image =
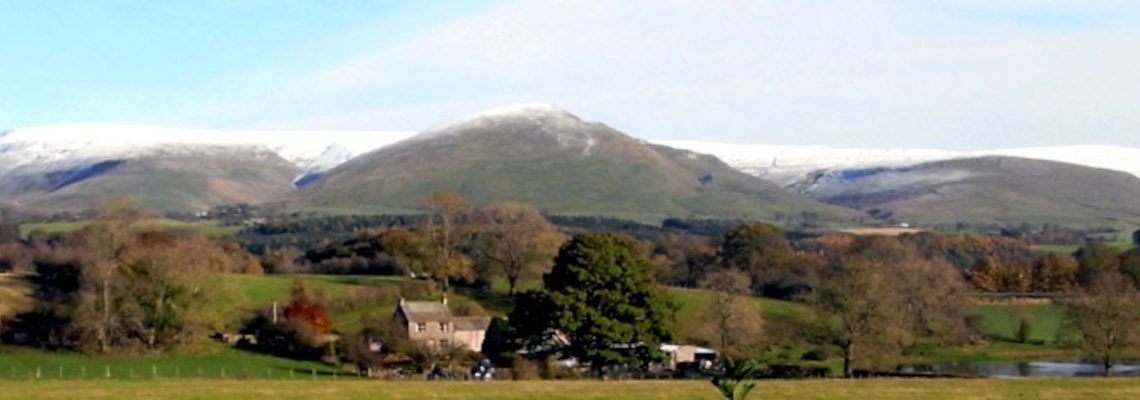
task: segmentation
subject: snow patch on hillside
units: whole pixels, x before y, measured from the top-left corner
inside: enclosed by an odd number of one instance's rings
[[[805,178],[811,172],[823,169],[845,169],[906,166],[928,161],[949,159],[963,157],[961,153],[932,149],[845,149],[820,146],[788,146],[741,144],[694,141],[658,141],[661,145],[714,155],[726,163],[749,174],[786,186]]]
[[[94,161],[132,158],[153,155],[231,154],[235,150],[246,151],[260,158],[276,154],[308,173],[325,171],[355,156],[412,136],[415,132],[325,131],[225,131],[147,126],[93,123],[89,124],[64,124],[22,128],[0,133],[0,172],[22,168],[49,169],[88,164]]]
[[[540,133],[550,136],[562,147],[583,147],[583,156],[589,156],[598,141],[589,134],[589,123],[553,104],[536,102],[505,106],[483,111],[465,116],[443,125],[428,130],[410,139],[408,143],[420,142],[458,135],[474,130],[492,127],[505,130],[524,129],[528,132]]]
[[[784,146],[674,140],[655,142],[666,146],[714,155],[732,166],[745,172],[788,187],[807,178],[810,172],[822,170],[860,169],[880,167],[903,167],[927,162],[992,155],[1009,156],[1046,160],[1120,171],[1140,177],[1140,148],[1113,146],[1057,146],[971,151],[954,151],[934,149],[858,149],[821,146]]]

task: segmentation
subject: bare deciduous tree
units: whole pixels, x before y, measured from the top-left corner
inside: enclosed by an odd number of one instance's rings
[[[748,295],[751,290],[751,279],[746,272],[738,270],[722,270],[710,274],[700,285],[715,292],[713,300],[702,313],[701,321],[720,352],[731,357],[741,357],[751,345],[759,344],[763,331],[763,321],[760,315],[760,310]]]
[[[839,349],[843,360],[843,373],[845,377],[852,377],[854,364],[858,355],[863,354],[872,348],[898,344],[897,335],[900,326],[898,296],[889,295],[891,290],[881,267],[876,263],[859,259],[849,259],[836,265],[822,277],[819,284],[806,298],[816,313],[814,323],[810,324],[808,334],[818,342],[830,344]]]
[[[471,261],[468,256],[460,251],[461,237],[461,225],[470,212],[471,208],[464,197],[459,193],[451,191],[439,191],[428,195],[419,201],[420,206],[431,214],[426,221],[425,229],[431,236],[432,249],[427,264],[431,275],[446,291],[449,287],[450,278],[470,276],[471,272]]]
[[[1077,345],[1089,355],[1101,361],[1106,376],[1111,374],[1113,365],[1119,361],[1121,353],[1140,344],[1140,295],[1129,279],[1118,273],[1102,272],[1084,293],[1060,303],[1069,326],[1075,336]]]
[[[481,258],[492,266],[507,279],[510,295],[514,296],[519,280],[549,266],[558,246],[567,239],[536,210],[531,207],[515,203],[502,203],[489,206],[479,210],[476,220],[480,228],[475,248]]]

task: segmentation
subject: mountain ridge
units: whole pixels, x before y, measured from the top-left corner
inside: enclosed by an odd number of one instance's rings
[[[436,190],[456,190],[479,204],[506,200],[530,203],[547,212],[575,212],[744,215],[767,219],[776,214],[808,211],[839,218],[849,218],[849,212],[791,193],[758,178],[749,176],[718,162],[696,162],[705,156],[686,151],[667,152],[601,123],[589,122],[554,106],[533,104],[492,110],[468,116],[348,161],[314,182],[301,188],[301,204],[330,207],[371,203],[394,207],[414,207],[417,199]],[[710,182],[700,183],[703,176],[714,176]]]
[[[825,202],[865,211],[877,218],[897,222],[942,223],[965,222],[975,224],[1053,223],[1071,226],[1098,226],[1111,225],[1129,228],[1140,223],[1140,178],[1123,172],[1044,160],[1005,156],[983,156],[930,162],[904,167],[885,167],[862,169],[820,171],[790,188]]]
[[[985,150],[959,151],[923,148],[840,148],[824,146],[768,145],[758,144],[684,140],[665,140],[655,142],[673,147],[687,149],[717,156],[734,167],[749,173],[785,186],[793,184],[802,179],[809,173],[821,170],[831,170],[905,166],[940,160],[994,156],[1009,156],[1045,160],[1120,171],[1140,176],[1140,148],[1120,146],[1095,145],[1047,146]]]

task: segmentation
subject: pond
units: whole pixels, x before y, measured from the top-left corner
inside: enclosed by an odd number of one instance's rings
[[[920,373],[996,377],[1047,377],[1090,376],[1101,375],[1105,369],[1097,363],[1079,360],[1062,360],[1015,361],[1003,362],[941,362],[926,364],[908,365],[900,366],[897,371],[905,373]],[[1124,376],[1140,376],[1140,360],[1127,360],[1113,366],[1113,374]]]

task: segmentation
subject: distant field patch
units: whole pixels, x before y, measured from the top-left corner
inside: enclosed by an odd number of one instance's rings
[[[862,236],[897,236],[905,234],[911,234],[925,232],[925,229],[897,227],[861,227],[857,228],[849,228],[841,229],[838,231],[845,233]]]
[[[1032,341],[1055,342],[1062,327],[1063,316],[1061,310],[1054,304],[1034,304],[1018,305],[996,304],[973,305],[970,310],[980,316],[982,321],[981,329],[988,335],[1007,340],[1015,340],[1018,328],[1023,317],[1027,320],[1031,327],[1028,339]]]
[[[31,296],[33,289],[27,280],[25,275],[6,273],[0,274],[0,318],[11,316],[13,313],[28,310],[31,306],[32,301]]]

